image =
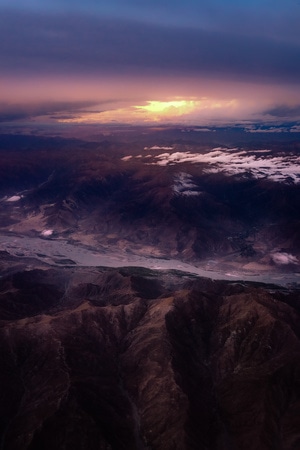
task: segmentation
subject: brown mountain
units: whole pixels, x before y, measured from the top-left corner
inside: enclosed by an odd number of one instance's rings
[[[1,349],[0,393],[1,448],[6,450],[143,449],[205,449],[218,450],[297,449],[300,441],[300,366],[299,291],[284,290],[273,287],[199,279],[168,272],[159,274],[141,269],[42,269],[18,271],[1,279],[0,331]]]

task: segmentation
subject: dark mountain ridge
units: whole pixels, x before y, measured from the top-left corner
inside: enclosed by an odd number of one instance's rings
[[[130,268],[119,270],[56,269],[25,271],[1,280],[0,338],[1,342],[1,401],[0,415],[2,447],[8,450],[63,449],[227,449],[296,449],[299,444],[300,372],[299,292],[266,288],[204,279],[193,279],[166,272],[159,276],[152,272],[142,275]]]

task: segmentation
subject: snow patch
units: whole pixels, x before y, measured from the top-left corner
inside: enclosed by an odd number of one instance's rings
[[[228,148],[216,147],[205,153],[192,153],[188,151],[184,152],[177,151],[173,152],[166,152],[155,155],[146,155],[148,161],[144,164],[164,166],[184,163],[197,164],[201,164],[204,166],[202,169],[204,173],[223,173],[230,176],[237,175],[251,177],[259,179],[265,178],[275,182],[300,184],[300,156],[295,154],[282,154],[273,156],[271,150],[265,149],[247,151],[236,148]],[[156,149],[172,150],[172,147],[162,147],[155,146],[144,148],[149,150]],[[142,154],[134,157],[130,156],[123,157],[122,160],[126,161],[132,158],[141,158]]]
[[[53,234],[53,230],[49,229],[47,230],[43,230],[41,233],[42,236],[44,237],[48,237],[52,235]]]
[[[192,196],[199,195],[202,193],[197,190],[198,189],[197,185],[193,182],[192,177],[190,174],[182,172],[179,173],[174,176],[174,181],[173,190],[176,195]]]
[[[298,258],[290,254],[284,252],[280,253],[281,252],[276,252],[271,255],[271,257],[274,263],[280,265],[294,264],[298,264]]]
[[[204,173],[216,173],[221,172],[227,175],[241,175],[246,173],[255,178],[266,178],[278,182],[292,182],[296,184],[300,183],[300,156],[296,155],[288,155],[272,156],[268,150],[261,150],[248,152],[234,148],[230,149],[215,148],[205,154],[186,152],[165,153],[154,156],[155,162],[151,163],[163,166],[181,163],[196,163],[205,164],[209,166],[204,169]]]
[[[165,146],[160,146],[154,145],[156,146],[148,147],[144,147],[144,150],[173,150],[173,147]]]
[[[7,202],[14,202],[19,201],[22,197],[17,195],[13,195],[15,196],[12,196],[6,199]]]

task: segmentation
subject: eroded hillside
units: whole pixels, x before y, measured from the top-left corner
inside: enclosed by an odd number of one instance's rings
[[[7,450],[102,449],[179,449],[215,449],[219,450],[295,449],[299,446],[300,370],[299,291],[290,291],[268,286],[215,281],[167,272],[157,273],[140,269],[50,269],[45,267],[29,270],[15,268],[14,272],[3,277],[0,284],[1,398],[0,412],[2,448]]]

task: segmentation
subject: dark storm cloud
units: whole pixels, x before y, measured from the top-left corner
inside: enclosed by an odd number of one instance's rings
[[[95,103],[89,102],[80,102],[44,102],[37,104],[14,104],[0,103],[0,122],[10,122],[18,120],[29,120],[35,117],[52,114],[67,113],[67,117],[73,117],[73,113],[84,108],[88,106],[91,106]]]
[[[300,36],[299,22],[300,4],[297,0],[251,0],[251,2],[242,2],[238,0],[192,0],[153,0],[149,1],[133,0],[84,0],[1,0],[1,6],[18,10],[43,11],[45,15],[50,12],[71,13],[77,12],[116,18],[134,19],[142,22],[179,25],[198,27],[203,26],[207,29],[237,29],[255,34],[260,34],[277,36],[294,39]]]
[[[300,105],[289,107],[291,106],[284,105],[280,105],[265,111],[265,115],[270,115],[277,118],[299,118],[300,116]]]
[[[2,74],[25,74],[32,75],[49,74],[78,75],[127,74],[132,75],[162,73],[172,76],[185,75],[195,75],[219,78],[229,78],[248,81],[298,82],[300,77],[300,45],[262,37],[238,34],[231,31],[213,31],[154,25],[122,20],[105,19],[83,15],[48,15],[29,13],[20,13],[2,12],[0,19],[0,51],[1,57],[0,66]]]

